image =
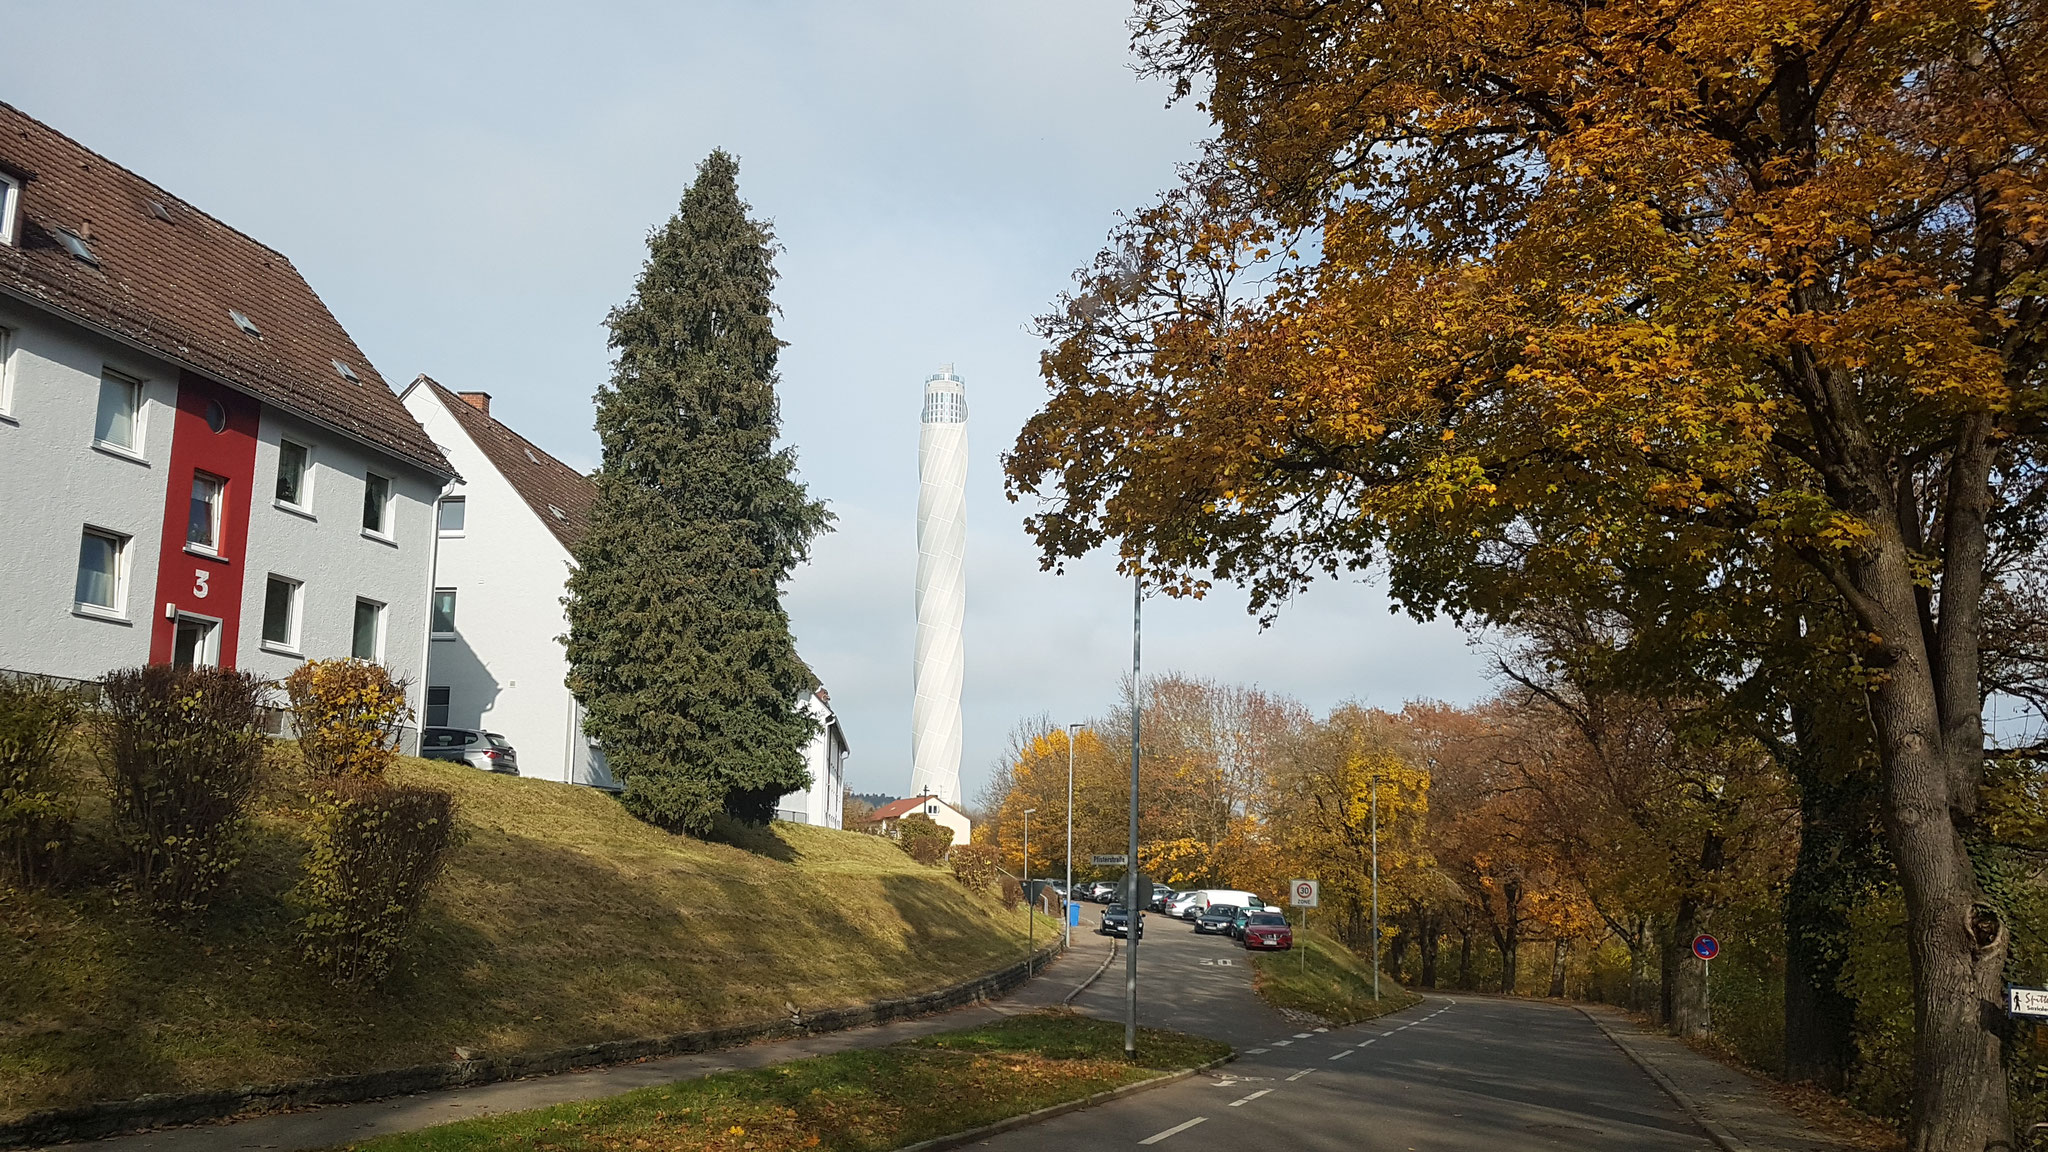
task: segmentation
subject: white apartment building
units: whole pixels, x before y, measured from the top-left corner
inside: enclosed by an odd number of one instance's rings
[[[592,481],[492,417],[488,392],[452,392],[423,374],[400,397],[462,476],[442,496],[437,519],[437,551],[432,586],[425,726],[484,730],[502,734],[517,751],[521,775],[608,788],[615,786],[599,750],[583,732],[582,710],[567,686],[565,583],[573,566],[572,551],[587,529],[595,490]]]
[[[850,749],[837,715],[831,706],[829,693],[821,686],[802,701],[802,705],[818,723],[820,729],[805,749],[805,762],[812,781],[809,788],[783,796],[777,803],[776,818],[790,822],[820,825],[835,829],[843,828],[844,761]]]
[[[0,614],[0,669],[85,679],[146,662],[221,664],[282,678],[304,659],[356,656],[380,661],[415,685],[415,711],[423,710],[434,506],[452,468],[287,258],[10,106],[0,103],[0,494],[0,522],[10,543]]]

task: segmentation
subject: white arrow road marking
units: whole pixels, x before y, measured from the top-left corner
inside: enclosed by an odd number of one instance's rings
[[[1238,1107],[1243,1105],[1260,1097],[1270,1093],[1272,1089],[1263,1089],[1248,1095],[1238,1100],[1231,1102],[1228,1107]]]
[[[1139,1145],[1152,1145],[1165,1140],[1179,1133],[1194,1127],[1206,1121],[1208,1117],[1197,1117],[1139,1141]]]

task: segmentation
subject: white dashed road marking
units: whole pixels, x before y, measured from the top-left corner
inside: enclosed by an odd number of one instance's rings
[[[1286,1078],[1286,1080],[1290,1082],[1298,1080],[1314,1071],[1314,1069],[1304,1069]]]
[[[1270,1093],[1272,1089],[1263,1089],[1248,1095],[1238,1100],[1231,1102],[1227,1107],[1238,1107],[1243,1105],[1260,1097]]]
[[[1272,1042],[1274,1046],[1289,1046],[1294,1042],[1290,1039],[1285,1040],[1279,1040]]]
[[[1294,1034],[1294,1039],[1306,1039],[1312,1037],[1313,1033],[1306,1032],[1302,1033]]]
[[[1246,1054],[1250,1055],[1267,1053],[1271,1049],[1265,1048],[1255,1048],[1247,1050]]]
[[[1327,1058],[1332,1061],[1344,1058],[1354,1053],[1355,1049],[1348,1049],[1337,1053]]]
[[[1139,1141],[1139,1145],[1152,1145],[1165,1140],[1179,1133],[1194,1127],[1206,1121],[1208,1117],[1197,1117]]]

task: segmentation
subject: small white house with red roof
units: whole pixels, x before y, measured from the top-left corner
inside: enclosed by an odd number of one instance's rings
[[[886,835],[895,836],[901,821],[910,816],[920,814],[926,815],[942,827],[952,829],[954,833],[953,844],[965,844],[971,841],[972,821],[965,813],[935,794],[926,793],[897,800],[877,808],[869,818],[871,830]]]

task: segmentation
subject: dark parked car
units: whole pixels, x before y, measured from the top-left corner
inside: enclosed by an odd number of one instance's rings
[[[1194,920],[1194,930],[1197,934],[1228,933],[1237,916],[1243,909],[1239,906],[1223,904],[1212,905]]]
[[[1130,916],[1122,904],[1110,904],[1104,909],[1099,923],[1098,934],[1128,936],[1130,929]],[[1142,914],[1138,922],[1137,934],[1141,940],[1144,929]]]
[[[484,731],[431,727],[423,730],[420,753],[423,758],[438,759],[464,763],[483,770],[510,775],[519,775],[516,751],[502,735]]]
[[[1292,943],[1291,929],[1282,913],[1261,911],[1250,913],[1239,930],[1239,938],[1247,950],[1290,950]]]
[[[1148,908],[1152,911],[1165,913],[1167,902],[1178,893],[1170,888],[1162,885],[1154,887]]]

